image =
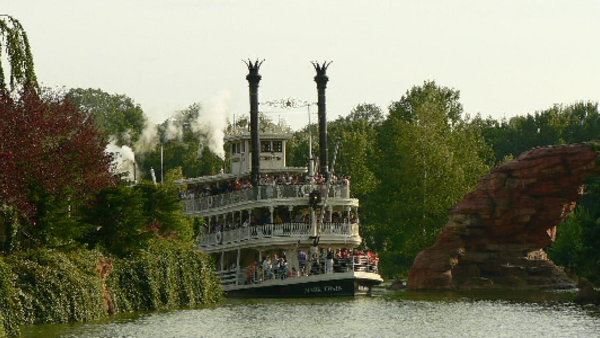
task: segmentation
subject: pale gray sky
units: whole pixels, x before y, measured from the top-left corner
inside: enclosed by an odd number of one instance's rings
[[[433,0],[429,1],[281,0],[170,0],[2,0],[0,11],[18,18],[28,33],[33,50],[38,78],[45,87],[99,88],[110,93],[126,94],[139,103],[153,122],[161,122],[178,109],[219,96],[230,97],[227,112],[238,115],[248,113],[247,69],[241,59],[267,59],[261,68],[260,102],[290,97],[316,102],[317,94],[311,61],[334,60],[328,71],[330,79],[327,94],[330,120],[347,113],[360,102],[374,103],[386,110],[391,101],[397,100],[411,87],[429,80],[460,90],[465,113],[503,118],[544,109],[555,103],[570,103],[580,100],[600,101],[600,0]],[[307,123],[306,109],[280,114],[295,128]]]

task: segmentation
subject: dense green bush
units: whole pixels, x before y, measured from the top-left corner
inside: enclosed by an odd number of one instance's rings
[[[13,285],[16,276],[11,272],[9,267],[4,262],[0,256],[0,337],[4,337],[7,335],[16,335],[18,332],[18,319],[16,318],[15,303],[16,294]]]
[[[590,177],[585,181],[586,189],[584,196],[579,200],[577,208],[563,223],[558,226],[556,240],[547,250],[549,257],[557,264],[569,268],[570,271],[580,277],[584,277],[591,281],[594,285],[600,285],[600,252],[597,247],[600,247],[600,177]]]
[[[96,271],[99,258],[104,257],[101,252],[94,250],[76,250],[65,253],[57,250],[40,249],[32,251],[23,252],[0,259],[0,337],[17,335],[20,324],[79,322],[99,319],[108,316],[105,309],[102,282]],[[223,296],[219,281],[212,272],[210,260],[208,256],[179,241],[157,239],[150,242],[147,248],[128,258],[114,260],[112,271],[106,280],[107,287],[112,296],[117,312],[145,310],[168,309],[214,303],[221,300]]]
[[[205,254],[193,249],[190,245],[175,241],[161,240],[153,240],[147,249],[140,251],[138,255],[127,259],[117,259],[114,264],[114,269],[106,280],[107,286],[111,292],[117,312],[124,312],[140,310],[152,310],[194,306],[213,303],[221,300],[223,296],[219,281],[212,272],[210,260]]]
[[[20,321],[24,324],[45,323],[60,323],[92,320],[103,318],[106,314],[100,278],[96,274],[95,269],[98,259],[103,256],[97,251],[77,250],[67,254],[56,250],[42,249],[20,253],[7,257],[6,261],[17,276],[16,281],[17,295],[20,307],[19,312]]]

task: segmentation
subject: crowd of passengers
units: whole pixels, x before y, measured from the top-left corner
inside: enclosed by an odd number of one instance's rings
[[[357,249],[350,250],[345,248],[333,250],[331,247],[326,250],[323,248],[311,255],[302,250],[298,252],[299,271],[294,266],[290,269],[285,252],[279,255],[275,253],[272,257],[268,254],[262,262],[256,261],[246,268],[246,283],[255,283],[265,279],[277,278],[284,279],[291,277],[296,277],[321,274],[331,274],[337,272],[344,272],[357,266],[364,268],[364,271],[378,273],[378,268],[379,258],[377,253],[370,250],[365,251]]]
[[[298,211],[291,219],[287,216],[281,217],[278,213],[274,217],[273,222],[271,222],[269,214],[263,214],[260,219],[253,215],[250,220],[246,217],[240,222],[239,218],[233,221],[229,220],[216,222],[210,225],[205,223],[203,227],[203,234],[214,233],[251,227],[253,235],[255,235],[260,231],[269,231],[269,229],[257,229],[261,226],[271,224],[294,223],[301,223],[310,224],[310,213],[304,214]],[[332,223],[358,223],[358,218],[352,213],[349,219],[347,215],[342,216],[339,212],[334,211],[329,218],[329,211],[326,211],[324,217],[324,223],[329,223],[330,218]],[[317,213],[317,219],[319,219],[319,215]]]
[[[187,190],[179,190],[179,197],[183,199],[191,199],[206,196],[210,196],[233,192],[237,190],[252,188],[253,186],[250,180],[246,178],[241,180],[237,179],[209,184],[189,186]],[[303,174],[284,174],[276,176],[270,176],[266,174],[259,179],[258,186],[289,185],[304,185],[310,183],[322,185],[327,182],[323,175],[317,174],[313,177],[309,177]],[[350,176],[343,175],[337,176],[332,174],[332,184],[337,185],[350,185]]]

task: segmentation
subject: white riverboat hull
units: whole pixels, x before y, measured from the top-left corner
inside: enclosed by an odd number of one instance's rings
[[[300,297],[321,297],[367,295],[370,294],[373,286],[379,284],[384,281],[378,274],[370,272],[365,272],[347,271],[349,272],[295,277],[289,277],[285,279],[275,279],[263,281],[255,284],[233,285],[227,285],[222,287],[228,297],[249,297],[273,298]]]

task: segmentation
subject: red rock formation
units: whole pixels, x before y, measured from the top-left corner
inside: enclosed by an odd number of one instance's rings
[[[107,313],[112,314],[116,313],[114,303],[110,294],[106,286],[105,281],[108,276],[113,268],[113,260],[106,258],[100,258],[97,263],[96,271],[98,275],[102,280],[102,286],[104,298],[105,309]]]
[[[541,249],[549,245],[555,237],[555,229],[576,206],[576,202],[583,192],[582,179],[589,175],[600,173],[600,167],[596,163],[596,143],[555,146],[533,149],[522,154],[515,160],[497,167],[490,173],[479,180],[477,190],[470,193],[451,210],[449,221],[433,246],[419,253],[409,273],[407,289],[444,289],[494,287],[540,288],[561,288],[574,286],[571,280],[547,258]]]

